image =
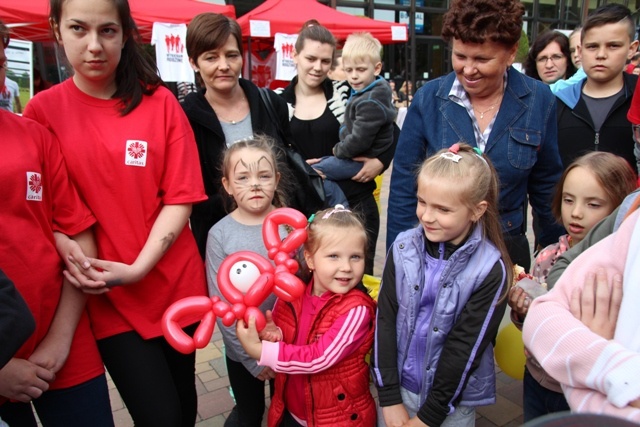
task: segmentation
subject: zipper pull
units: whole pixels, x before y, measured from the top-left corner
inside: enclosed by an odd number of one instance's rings
[[[599,139],[599,132],[596,132],[595,135],[595,142],[594,140],[595,147],[595,151],[598,151]]]

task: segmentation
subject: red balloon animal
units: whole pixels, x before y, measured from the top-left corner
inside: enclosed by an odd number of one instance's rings
[[[221,263],[217,278],[220,291],[228,303],[217,297],[187,297],[172,304],[165,312],[162,319],[162,327],[165,338],[178,351],[187,354],[206,346],[211,338],[217,317],[221,318],[224,326],[230,326],[239,319],[244,319],[247,323],[250,317],[255,317],[258,331],[262,330],[266,323],[265,317],[258,307],[272,292],[278,297],[288,302],[300,297],[304,291],[305,285],[295,274],[299,267],[293,255],[306,239],[307,218],[300,212],[290,208],[278,208],[268,214],[263,223],[263,239],[268,252],[268,256],[275,264],[275,268],[269,260],[258,254],[248,251],[241,251],[230,255]],[[192,338],[188,336],[179,325],[179,321],[189,317],[202,319]],[[284,240],[280,240],[279,225],[289,225],[293,230]]]

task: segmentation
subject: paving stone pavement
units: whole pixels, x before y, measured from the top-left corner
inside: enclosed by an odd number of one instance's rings
[[[196,427],[222,427],[234,404],[228,390],[229,385],[226,368],[222,354],[222,339],[220,333],[216,331],[209,346],[196,352],[196,386],[199,398]],[[478,408],[477,412],[476,427],[487,427],[502,426],[509,427],[523,425],[522,396],[522,382],[511,378],[497,370],[497,401],[494,405]],[[111,403],[116,427],[132,427],[133,423],[129,414],[111,380],[109,380]],[[386,209],[382,209],[380,233],[377,244],[374,273],[379,276],[384,264],[386,227]],[[381,206],[386,207],[388,198],[390,174],[390,169],[385,174],[380,196]],[[263,423],[266,427],[266,415]]]

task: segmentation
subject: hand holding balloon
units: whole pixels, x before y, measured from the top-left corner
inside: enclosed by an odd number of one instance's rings
[[[236,334],[243,347],[249,356],[257,360],[260,360],[262,349],[262,341],[260,340],[258,332],[256,328],[256,317],[250,316],[247,323],[241,319],[236,323]]]
[[[275,324],[272,318],[272,311],[267,309],[266,314],[266,325],[259,334],[259,338],[266,341],[275,342],[281,341],[283,339],[282,332]]]

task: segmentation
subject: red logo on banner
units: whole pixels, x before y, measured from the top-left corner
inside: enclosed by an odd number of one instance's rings
[[[165,41],[166,47],[168,52],[173,53],[183,53],[184,49],[184,45],[181,42],[180,36],[172,34],[165,36]]]
[[[252,65],[252,79],[253,83],[260,87],[268,87],[272,80],[272,71],[271,66],[267,65]]]
[[[284,43],[282,46],[282,50],[283,58],[291,59],[293,57],[294,45],[290,43]]]

